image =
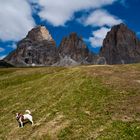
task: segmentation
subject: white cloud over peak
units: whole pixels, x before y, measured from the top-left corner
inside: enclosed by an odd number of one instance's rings
[[[41,19],[45,20],[52,24],[52,25],[57,26],[65,25],[65,23],[73,18],[75,12],[77,12],[83,10],[88,10],[92,8],[92,9],[99,8],[103,6],[112,4],[114,2],[118,0],[37,0],[37,2],[41,7],[41,11],[37,14],[39,15]]]
[[[96,10],[89,15],[88,17],[82,18],[81,19],[83,22],[85,26],[90,25],[94,27],[97,26],[101,27],[103,26],[107,26],[111,27],[112,26],[120,23],[123,22],[122,20],[113,15],[112,15],[105,10],[99,9],[97,10]]]
[[[0,0],[0,34],[0,40],[5,41],[14,40],[12,41],[17,41],[24,37],[31,28],[35,26],[34,19],[32,17],[32,11],[30,5],[27,1],[28,0]]]
[[[96,48],[97,47],[101,47],[102,46],[103,40],[105,37],[108,31],[109,33],[110,29],[110,28],[103,27],[98,30],[92,32],[92,34],[93,36],[89,38],[89,42],[90,41],[92,47]]]

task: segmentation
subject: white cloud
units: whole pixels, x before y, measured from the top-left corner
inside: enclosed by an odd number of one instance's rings
[[[110,29],[105,27],[103,27],[98,30],[92,32],[92,34],[93,36],[89,38],[90,44],[91,42],[92,47],[96,48],[97,47],[101,47],[103,42],[103,40],[105,37],[108,31],[110,31]]]
[[[38,4],[42,7],[40,12],[38,13],[41,18],[42,19],[47,21],[53,25],[56,26],[64,25],[65,23],[73,18],[75,12],[83,10],[88,10],[92,8],[92,9],[99,8],[103,6],[112,4],[114,2],[118,0],[38,0]]]
[[[0,52],[2,52],[6,49],[0,47]]]
[[[7,46],[8,47],[14,49],[18,48],[17,47],[17,45],[14,41],[13,43]]]
[[[0,0],[0,34],[0,38],[2,41],[6,41],[11,40],[17,41],[24,37],[31,28],[35,26],[35,25],[34,21],[32,17],[32,13],[30,5],[27,1],[28,0]]]
[[[33,14],[36,14],[40,8],[40,6],[38,4],[38,0],[28,0],[28,1],[30,4],[32,11]]]
[[[85,24],[86,26],[89,25],[93,26],[94,27],[98,26],[100,27],[105,26],[105,25],[110,27],[112,26],[120,23],[123,22],[122,20],[118,18],[113,15],[112,15],[105,10],[97,9],[99,10],[96,10],[89,15],[88,17],[83,18],[82,16],[81,21],[81,22]]]
[[[6,57],[6,55],[2,55],[1,57],[0,55],[0,60],[1,60]]]

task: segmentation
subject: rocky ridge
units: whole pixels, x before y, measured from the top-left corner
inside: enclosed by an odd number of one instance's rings
[[[103,42],[103,46],[100,51],[100,56],[105,58],[108,65],[109,64],[123,64],[136,63],[140,62],[140,42],[138,38],[137,38],[135,33],[129,29],[128,28],[125,24],[119,24],[121,25],[117,25],[113,27],[112,27],[111,31],[107,33],[106,37]]]
[[[84,64],[94,64],[94,60],[95,54],[91,53],[81,37],[78,36],[77,33],[74,32],[72,33],[67,37],[64,37],[61,42],[60,46],[58,48],[58,52],[61,58],[60,64],[60,66],[62,61],[68,62],[72,62],[71,65],[76,65],[77,62],[77,65]],[[64,65],[65,65],[65,63],[61,64]]]
[[[4,60],[5,61],[15,66],[74,66],[84,64],[121,64],[136,63],[140,62],[140,42],[135,33],[129,29],[128,28],[125,24],[120,24],[113,27],[112,28],[110,32],[108,32],[103,42],[103,48],[102,46],[98,55],[96,55],[90,51],[84,42],[83,39],[74,32],[72,33],[68,36],[63,38],[58,48],[57,49],[56,44],[54,40],[48,30],[43,26],[38,26],[29,31],[26,37],[20,41],[19,41],[17,45],[17,49],[10,53]]]

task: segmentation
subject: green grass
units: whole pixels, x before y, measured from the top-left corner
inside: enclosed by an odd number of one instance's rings
[[[31,68],[18,68],[0,69],[0,139],[17,140],[31,139],[36,140],[92,140],[139,140],[140,136],[140,64],[136,64],[134,65],[102,66],[85,66],[64,68],[62,67],[53,67]],[[24,128],[19,128],[15,118],[15,112],[24,112],[27,108],[32,112],[35,124],[33,127],[29,124],[25,124]]]

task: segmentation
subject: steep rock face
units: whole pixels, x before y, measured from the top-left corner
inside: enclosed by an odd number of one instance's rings
[[[51,65],[55,63],[59,60],[59,55],[58,55],[56,46],[55,41],[54,41],[49,33],[49,31],[43,26],[38,26],[29,31],[29,32],[27,36],[17,44],[17,49],[10,53],[4,60],[14,65],[18,66],[43,65]]]
[[[126,25],[122,24],[118,25],[117,25],[113,27],[112,27],[111,31],[107,33],[107,35],[103,42],[103,46],[100,51],[100,56],[105,58],[108,65],[109,64],[120,64],[135,63],[140,62],[140,42],[138,38],[136,36],[134,32],[128,29]]]
[[[61,62],[64,62],[71,61],[72,63],[72,61],[77,63],[77,65],[82,64],[93,64],[94,62],[94,54],[91,54],[89,51],[89,50],[85,44],[81,37],[79,37],[76,33],[72,33],[67,37],[63,38],[63,39],[58,49],[59,54],[61,59]],[[61,64],[64,65],[66,64]],[[64,61],[63,60],[64,58]],[[74,64],[75,66],[75,63]]]

